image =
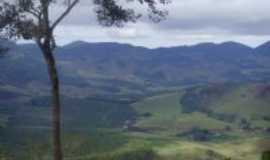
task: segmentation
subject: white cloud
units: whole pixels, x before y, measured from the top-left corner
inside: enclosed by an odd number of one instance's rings
[[[144,19],[136,24],[129,24],[125,27],[121,29],[100,27],[98,24],[91,8],[91,4],[83,3],[75,8],[75,9],[67,19],[59,27],[56,32],[57,39],[63,44],[76,40],[84,40],[92,42],[97,42],[114,41],[146,46],[151,47],[180,45],[185,44],[192,44],[207,41],[218,42],[230,40],[242,42],[251,46],[255,46],[265,41],[270,40],[270,14],[268,13],[270,9],[270,0],[184,0],[173,0],[173,3],[168,6],[170,14],[166,20],[158,24],[154,24]],[[51,17],[57,17],[60,13],[62,7],[57,6],[52,9],[55,13]]]

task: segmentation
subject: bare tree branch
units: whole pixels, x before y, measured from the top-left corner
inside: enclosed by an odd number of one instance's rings
[[[51,28],[52,30],[65,18],[76,5],[81,0],[75,0],[70,4],[69,4],[68,8],[64,11],[60,17],[53,23]]]
[[[35,11],[30,10],[26,10],[26,12],[32,15],[37,18],[41,17],[40,16],[40,13],[36,13]]]

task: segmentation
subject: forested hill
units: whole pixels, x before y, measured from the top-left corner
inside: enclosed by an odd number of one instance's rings
[[[193,160],[199,158],[223,160],[227,157],[242,160],[253,160],[261,154],[260,150],[255,150],[258,139],[269,135],[270,65],[270,43],[266,43],[257,48],[252,48],[239,43],[227,42],[219,44],[209,43],[204,43],[192,46],[183,46],[151,49],[124,44],[112,43],[96,43],[76,42],[57,48],[55,53],[61,82],[61,92],[63,132],[66,146],[72,146],[66,153],[73,153],[77,156],[95,154],[102,157],[105,152],[113,153],[114,149],[130,148],[135,149],[151,145],[159,155],[169,159],[180,156],[184,158]],[[48,152],[39,141],[46,141],[45,135],[49,134],[51,122],[51,98],[47,70],[41,53],[36,45],[7,43],[0,43],[10,48],[9,53],[0,57],[0,141],[4,149],[8,146],[16,146],[14,152],[20,154],[23,149],[28,151],[27,144],[30,137],[38,141],[30,141],[29,150],[37,151],[34,155],[39,154],[47,158]],[[98,149],[103,150],[99,155]],[[188,146],[188,153],[186,148],[181,146]],[[129,154],[123,153],[132,158]],[[115,152],[117,157],[119,152]]]
[[[90,43],[79,41],[57,48],[56,53],[57,61],[59,66],[62,84],[78,86],[106,87],[108,81],[115,83],[115,89],[111,88],[111,90],[119,89],[118,85],[130,88],[148,88],[190,85],[206,83],[233,82],[242,82],[265,81],[270,80],[270,43],[268,42],[256,48],[252,48],[236,42],[227,42],[219,44],[209,43],[203,43],[191,46],[180,46],[176,47],[151,49],[124,44],[112,43]],[[46,84],[47,80],[46,67],[43,62],[42,55],[37,47],[33,44],[22,44],[18,45],[7,43],[12,48],[9,54],[1,59],[0,68],[1,74],[0,79],[0,83],[21,86],[26,86],[35,83]]]

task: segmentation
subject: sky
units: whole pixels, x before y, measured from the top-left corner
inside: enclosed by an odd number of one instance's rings
[[[88,0],[83,0],[58,27],[55,35],[59,45],[63,45],[78,40],[92,42],[116,42],[125,43],[152,48],[195,44],[202,42],[213,42],[220,43],[226,41],[235,41],[243,43],[250,46],[255,47],[269,40],[270,40],[270,0],[172,0],[172,3],[165,7],[170,11],[167,19],[159,23],[154,23],[144,18],[140,20],[135,24],[128,23],[122,28],[108,28],[100,26],[97,22],[93,10],[93,5],[87,2]],[[65,6],[58,5],[51,8],[52,12],[51,15],[52,19],[58,16],[63,10]],[[144,9],[139,8],[139,11],[144,13]],[[138,8],[138,4],[131,7],[134,8]]]

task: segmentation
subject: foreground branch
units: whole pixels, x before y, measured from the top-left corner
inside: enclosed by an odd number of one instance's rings
[[[53,24],[51,28],[52,30],[65,18],[76,5],[80,0],[74,0],[68,7],[64,12]]]

